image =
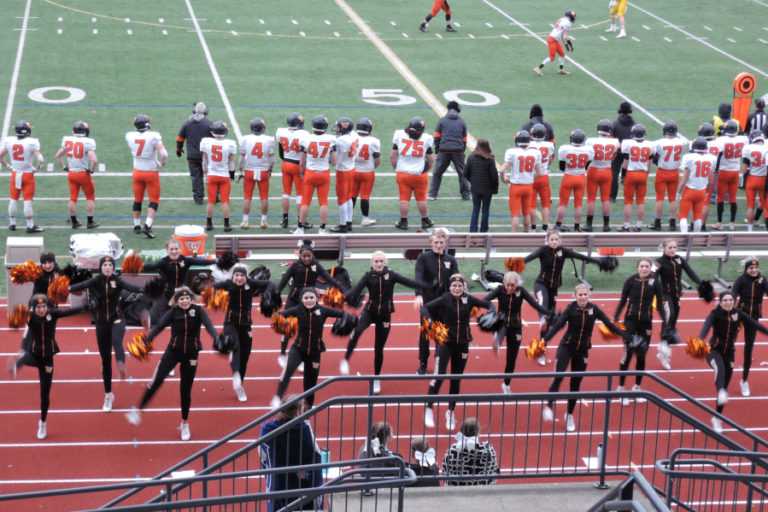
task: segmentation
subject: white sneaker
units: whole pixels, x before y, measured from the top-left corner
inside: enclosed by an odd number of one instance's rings
[[[287,361],[287,356],[284,354],[282,354],[278,356],[277,361],[279,365],[281,368],[285,368]]]
[[[568,414],[567,413],[565,414],[566,430],[569,432],[574,432],[576,429],[574,418],[572,414]]]
[[[377,379],[373,381],[373,393],[375,394],[379,394],[381,391],[381,381]]]
[[[717,405],[725,405],[728,401],[728,394],[726,390],[721,388],[718,392],[717,397]]]
[[[243,387],[242,387],[235,389],[237,397],[237,398],[239,402],[245,402],[247,401],[247,397],[246,392],[245,392]]]
[[[671,370],[670,360],[669,356],[659,351],[657,354],[657,358],[659,359],[660,363],[664,369],[669,370]]]
[[[105,394],[104,402],[102,408],[103,412],[111,412],[115,396],[112,392]]]
[[[626,34],[624,30],[621,30],[617,36],[615,37],[618,39],[625,38],[626,36]]]
[[[751,396],[750,395],[750,388],[748,382],[744,380],[741,380],[740,383],[741,392],[742,396],[747,397]]]
[[[141,423],[142,419],[140,414],[136,408],[133,406],[129,412],[125,413],[125,417],[127,421],[133,425],[138,425]]]
[[[274,409],[278,408],[281,404],[281,400],[279,396],[275,395],[271,400],[269,405],[271,409]]]
[[[630,401],[628,397],[622,397],[620,399],[622,406],[628,406],[630,405]],[[618,392],[624,392],[625,390],[624,386],[618,386],[616,390]]]
[[[735,229],[735,224],[734,222],[730,222],[729,225],[729,229],[730,231],[734,231]]]
[[[363,218],[361,222],[361,226],[369,226],[374,225],[376,224],[376,220],[374,219],[367,218]]]
[[[448,409],[445,414],[446,420],[446,429],[450,431],[453,431],[456,427],[456,421],[454,413],[452,410]]]
[[[638,397],[636,400],[637,403],[643,403],[647,402],[647,399],[643,397]],[[634,385],[632,389],[634,391],[640,391],[642,390],[640,386],[638,385]]]
[[[346,359],[342,359],[340,362],[339,370],[341,375],[349,375],[349,371],[350,371],[348,362]]]
[[[292,233],[292,234],[297,235],[304,235],[304,228],[302,227],[297,227]]]
[[[234,372],[232,379],[232,382],[233,390],[237,392],[238,390],[242,388],[242,379],[239,373],[240,372]]]
[[[182,422],[180,426],[181,432],[181,439],[182,441],[186,441],[190,440],[191,436],[190,432],[189,425],[188,423]]]
[[[511,390],[510,385],[506,384],[507,383],[502,382],[501,387],[503,393],[506,394],[510,394],[511,392]]]
[[[547,356],[543,355],[539,357],[537,361],[540,366],[546,366],[546,357]]]
[[[542,419],[545,421],[553,421],[554,417],[554,414],[552,409],[547,405],[545,405],[542,410]]]
[[[16,363],[17,359],[12,357],[8,359],[7,364],[7,369],[11,377],[14,381],[17,377],[17,370]]]
[[[249,229],[249,223],[245,221],[244,221],[240,223],[239,227],[242,229]]]
[[[722,422],[719,418],[713,417],[711,419],[711,423],[713,428],[717,433],[721,434],[723,431],[723,427]]]
[[[324,228],[319,228],[318,230],[318,234],[321,235],[328,235],[328,231]]]
[[[38,424],[37,439],[41,440],[45,439],[47,435],[46,422],[39,420]]]
[[[612,26],[605,30],[606,33],[610,33],[618,31],[616,30],[618,29],[614,26]]]
[[[427,407],[425,410],[424,417],[424,424],[426,428],[433,428],[435,427],[434,418],[433,412],[431,408]]]
[[[269,225],[267,221],[266,220],[262,220],[260,223],[260,227],[261,229],[265,229],[269,228]]]
[[[303,361],[302,364],[301,362],[297,368],[297,371],[300,373],[304,373],[304,369],[305,369]]]

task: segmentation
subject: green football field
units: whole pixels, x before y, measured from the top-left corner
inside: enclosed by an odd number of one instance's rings
[[[332,122],[340,116],[372,118],[384,152],[370,213],[379,223],[370,229],[391,231],[398,216],[395,179],[387,157],[394,130],[404,127],[412,116],[422,116],[431,132],[447,100],[458,100],[473,138],[488,137],[498,161],[527,117],[531,104],[539,103],[556,130],[558,144],[567,141],[570,130],[581,128],[591,135],[600,118],[614,119],[619,102],[632,101],[635,120],[646,125],[650,139],[660,137],[663,121],[676,119],[684,136],[693,137],[699,124],[712,118],[720,102],[733,100],[733,77],[745,71],[757,78],[755,97],[768,93],[768,3],[762,0],[678,2],[655,0],[628,3],[627,38],[619,40],[604,32],[608,25],[607,1],[454,0],[450,2],[457,33],[445,33],[442,12],[432,21],[427,34],[417,28],[431,7],[431,0],[317,0],[204,2],[189,0],[115,2],[90,0],[18,0],[6,5],[0,23],[3,114],[3,134],[10,134],[17,119],[31,121],[47,163],[38,175],[34,209],[37,223],[45,228],[45,248],[67,258],[71,229],[67,212],[68,187],[53,158],[60,142],[78,118],[89,122],[103,171],[96,173],[96,220],[121,238],[126,248],[158,249],[178,224],[204,224],[204,207],[193,204],[185,160],[174,156],[175,135],[197,100],[210,104],[210,119],[227,121],[232,139],[247,131],[251,117],[264,117],[272,134],[293,110],[309,119],[323,113]],[[131,230],[131,159],[124,137],[137,113],[149,114],[171,155],[161,175],[163,194],[151,241]],[[556,75],[557,63],[545,66],[543,78],[531,71],[546,55],[546,34],[566,9],[574,9],[578,16],[572,34],[576,48],[565,65],[571,76]],[[460,200],[454,172],[447,172],[438,202],[429,202],[431,218],[460,232],[468,228],[471,204]],[[505,188],[492,203],[492,231],[510,229]],[[270,224],[279,226],[281,185],[276,172],[270,192]],[[232,224],[240,224],[243,188],[234,187]],[[620,203],[612,205],[612,223],[617,226],[623,217]],[[10,174],[0,173],[0,188],[7,199]],[[652,222],[654,196],[648,194],[645,222]],[[329,225],[337,223],[335,197],[329,203]],[[740,196],[738,226],[743,229],[744,200]],[[213,222],[221,233],[221,212],[217,205]],[[254,204],[250,225],[258,224],[258,206]],[[555,170],[552,180],[555,198],[560,176]],[[81,196],[78,217],[84,222],[84,201]],[[309,219],[318,224],[315,210]],[[284,232],[273,226],[267,232]]]

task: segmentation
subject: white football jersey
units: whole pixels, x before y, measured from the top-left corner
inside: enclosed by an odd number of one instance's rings
[[[200,143],[200,151],[207,156],[207,163],[208,175],[224,177],[229,177],[229,156],[234,156],[238,154],[238,149],[235,141],[228,139],[219,139],[211,137],[204,137]]]
[[[655,142],[655,154],[658,155],[658,161],[657,168],[665,170],[679,170],[684,152],[684,150],[688,147],[689,141],[681,136],[663,137]]]
[[[740,168],[742,152],[743,147],[749,143],[747,136],[739,135],[734,136],[721,136],[716,138],[714,143],[718,148],[719,152],[722,154],[719,166],[719,170],[730,171],[738,171]]]
[[[593,151],[594,157],[589,168],[604,169],[610,169],[612,161],[619,151],[620,145],[618,139],[611,137],[600,136],[596,137],[591,137],[586,140],[586,145],[591,147]]]
[[[336,151],[335,136],[327,133],[322,134],[309,134],[301,143],[301,151],[306,154],[306,161],[305,168],[314,171],[326,171],[330,170],[330,158],[332,153]]]
[[[694,190],[705,190],[709,182],[709,178],[715,167],[717,157],[707,153],[689,153],[683,156],[681,163],[681,169],[688,170],[688,175],[685,184],[686,187]]]
[[[380,140],[377,138],[369,135],[367,136],[358,136],[358,146],[355,158],[355,172],[373,172],[375,168],[374,161],[376,158],[381,156],[381,151]]]
[[[532,140],[530,143],[529,148],[537,149],[540,153],[541,157],[540,166],[541,164],[541,175],[543,176],[549,174],[549,167],[555,157],[555,147],[553,143],[549,141],[536,141]]]
[[[240,153],[244,158],[244,169],[254,171],[267,171],[270,167],[270,158],[274,157],[275,145],[275,140],[272,136],[263,134],[259,135],[252,134],[248,134],[243,136],[240,142]]]
[[[336,139],[336,145],[337,159],[335,168],[337,172],[355,171],[355,157],[358,150],[358,136],[356,132],[351,132],[344,135],[338,136]]]
[[[639,171],[648,172],[648,165],[655,151],[655,143],[652,141],[637,141],[633,139],[624,139],[621,144],[621,153],[629,155],[627,166],[627,171]]]
[[[89,137],[74,135],[63,136],[61,147],[65,152],[67,159],[67,165],[71,171],[76,172],[87,171],[89,167],[88,151],[96,151],[96,145],[94,140]]]
[[[414,140],[408,135],[405,130],[398,130],[394,132],[393,141],[393,149],[397,149],[398,157],[396,171],[414,175],[418,175],[424,172],[426,156],[433,147],[433,138],[430,134],[423,133],[418,140]]]
[[[40,150],[40,144],[38,138],[26,137],[20,139],[15,136],[10,136],[3,139],[2,143],[9,156],[11,169],[16,172],[35,172],[35,160],[34,153]]]
[[[159,162],[157,159],[157,145],[162,142],[162,137],[158,132],[149,130],[143,132],[133,131],[126,133],[125,139],[128,144],[133,157],[134,163],[133,165],[134,169],[142,171],[155,171],[159,169]]]
[[[558,148],[558,159],[565,162],[565,167],[564,174],[579,176],[586,174],[586,166],[594,157],[594,152],[591,146],[586,145],[576,146],[569,144],[564,144]]]
[[[535,148],[514,147],[506,150],[504,158],[504,162],[511,165],[505,172],[506,177],[512,184],[524,185],[533,184],[534,180],[535,165],[541,163],[541,154],[539,150]]]
[[[568,17],[562,17],[556,22],[554,27],[549,35],[557,40],[562,44],[566,43],[563,40],[564,31],[571,31],[572,23]]]
[[[283,160],[290,160],[298,163],[300,158],[301,150],[301,141],[309,135],[307,131],[302,129],[292,130],[286,127],[282,127],[277,130],[275,138],[277,143],[281,144],[283,151]]]
[[[767,172],[768,150],[768,145],[764,144],[753,144],[755,143],[744,146],[742,150],[742,158],[749,159],[748,170],[749,168],[749,174],[755,176],[766,176]]]

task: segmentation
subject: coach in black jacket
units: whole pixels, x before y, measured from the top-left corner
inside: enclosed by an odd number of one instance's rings
[[[439,120],[434,133],[435,150],[437,154],[435,166],[428,194],[430,200],[436,200],[441,185],[442,177],[451,162],[453,163],[458,176],[460,187],[460,193],[463,200],[470,200],[470,183],[463,175],[465,153],[467,137],[467,129],[465,121],[459,116],[460,110],[459,104],[455,101],[449,101],[447,105],[447,114]]]
[[[213,123],[206,117],[208,113],[208,108],[205,103],[199,102],[194,105],[193,113],[182,126],[178,134],[176,142],[176,153],[179,158],[182,156],[184,142],[187,141],[187,159],[192,183],[193,197],[196,204],[203,204],[205,196],[205,192],[203,180],[202,157],[199,147],[201,139],[212,136],[210,129]]]
[[[630,133],[635,121],[631,115],[633,110],[631,104],[625,101],[621,103],[618,109],[619,116],[613,123],[613,136],[618,139],[619,145],[625,139],[630,137]],[[620,151],[612,162],[612,179],[610,197],[610,202],[615,202],[618,190],[620,173],[622,175],[627,171],[622,171],[622,165],[623,161]]]

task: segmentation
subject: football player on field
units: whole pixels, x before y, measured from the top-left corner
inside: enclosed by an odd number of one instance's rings
[[[17,205],[19,198],[23,196],[23,209],[26,219],[27,233],[39,233],[45,229],[34,224],[33,203],[35,191],[34,173],[38,171],[44,162],[44,158],[40,151],[40,144],[38,139],[30,137],[33,126],[28,122],[20,119],[14,127],[15,136],[4,137],[0,150],[0,163],[3,167],[12,171],[10,183],[10,194],[8,211],[9,219],[9,230],[16,231],[16,223]],[[5,160],[5,154],[9,155],[10,163]]]
[[[133,183],[134,201],[132,209],[134,230],[135,233],[143,233],[149,238],[156,238],[151,228],[158,208],[161,192],[161,187],[159,177],[159,168],[164,167],[167,161],[168,154],[162,142],[162,138],[159,132],[150,130],[151,126],[151,120],[147,115],[139,114],[134,119],[133,123],[137,131],[126,132],[125,139],[133,156],[133,172],[132,179]],[[142,227],[140,221],[143,200],[145,192],[149,195],[149,204],[145,223]]]
[[[745,188],[747,207],[746,218],[748,231],[752,231],[755,218],[755,207],[765,205],[768,200],[768,194],[766,194],[766,178],[768,162],[768,147],[764,142],[766,137],[760,129],[754,129],[750,134],[750,144],[743,147],[742,156],[741,172],[745,174],[746,184]]]
[[[637,217],[636,226],[631,230],[637,232],[642,230],[645,206],[645,198],[647,190],[647,182],[655,152],[655,142],[645,140],[646,130],[642,124],[636,124],[631,128],[630,138],[622,141],[621,146],[621,151],[623,162],[623,168],[627,170],[624,185],[624,224],[618,231],[626,232],[630,231],[630,221],[633,201],[636,203],[636,213]]]
[[[564,174],[559,193],[559,202],[556,220],[556,226],[560,232],[566,232],[570,230],[562,225],[571,193],[574,198],[574,231],[581,231],[580,226],[586,180],[586,172],[595,156],[592,147],[585,145],[586,136],[583,130],[577,129],[570,132],[569,144],[564,144],[558,149],[559,167]]]
[[[335,165],[336,169],[336,191],[340,222],[338,226],[331,228],[331,231],[338,233],[352,232],[352,216],[353,212],[352,191],[355,169],[355,158],[358,148],[358,138],[357,133],[353,131],[354,124],[351,118],[341,117],[335,123],[334,130],[337,135],[336,140],[336,148],[337,160]]]
[[[277,130],[275,138],[278,144],[279,155],[282,161],[281,171],[282,175],[283,192],[281,201],[282,215],[281,228],[288,229],[288,216],[291,191],[295,189],[296,197],[297,217],[301,205],[303,185],[300,176],[299,164],[301,153],[301,141],[310,134],[304,128],[304,117],[297,112],[289,114],[287,121],[287,127],[282,127]]]
[[[679,183],[679,170],[684,150],[689,144],[688,140],[678,134],[678,127],[676,121],[670,120],[663,125],[662,131],[663,137],[655,142],[656,146],[653,160],[657,167],[654,186],[656,194],[655,215],[654,225],[649,228],[655,231],[661,231],[661,219],[663,211],[664,194],[668,195],[670,214],[669,228],[671,232],[676,230],[677,207],[677,198],[676,194]]]
[[[555,147],[553,142],[547,139],[547,129],[545,124],[539,123],[534,123],[531,129],[531,142],[529,147],[538,150],[541,155],[541,171],[539,176],[534,178],[533,189],[533,194],[531,198],[531,229],[536,231],[535,216],[534,210],[537,204],[537,195],[541,203],[541,213],[542,227],[545,232],[549,229],[549,225],[551,204],[551,191],[549,179],[549,167],[554,159],[555,153]]]
[[[314,193],[317,189],[320,222],[319,229],[319,234],[323,235],[327,234],[326,223],[328,209],[327,205],[330,182],[330,167],[335,166],[337,161],[336,144],[336,138],[332,135],[326,133],[328,126],[328,119],[322,115],[316,115],[312,121],[312,129],[313,133],[308,135],[301,143],[300,170],[300,177],[303,183],[302,200],[298,228],[292,233],[302,235],[307,227],[306,222],[310,203]]]
[[[259,196],[261,203],[261,216],[260,227],[265,230],[268,226],[267,218],[268,214],[269,181],[275,161],[274,155],[275,141],[274,137],[265,134],[266,124],[261,117],[251,119],[250,128],[251,133],[243,137],[240,142],[239,175],[245,178],[244,185],[243,219],[239,227],[245,229],[249,228],[249,215],[254,189],[258,183]]]
[[[697,232],[701,230],[703,223],[703,208],[707,202],[707,192],[712,183],[717,158],[708,152],[706,139],[698,136],[691,145],[691,153],[685,154],[680,164],[684,174],[680,182],[680,230],[684,233],[689,231],[688,214],[693,211],[693,231]]]
[[[96,146],[95,141],[89,137],[90,131],[89,125],[83,121],[77,121],[73,127],[73,135],[63,136],[61,147],[57,152],[55,157],[62,170],[68,173],[68,177],[70,196],[68,207],[73,230],[82,226],[76,217],[76,209],[79,192],[81,188],[86,198],[87,229],[99,228],[99,224],[94,221],[94,205],[95,197],[94,184],[91,176],[98,166],[98,160],[95,152]],[[67,158],[67,165],[62,161],[65,154]]]
[[[390,156],[390,163],[395,171],[399,192],[399,206],[400,220],[394,225],[397,229],[408,230],[408,215],[410,208],[410,197],[414,196],[417,208],[421,216],[421,229],[431,228],[434,224],[429,218],[427,201],[429,181],[429,171],[434,164],[435,158],[433,147],[433,136],[424,133],[425,123],[421,117],[415,117],[410,120],[408,127],[404,130],[396,130],[393,137],[393,146]]]
[[[529,232],[531,227],[531,199],[534,193],[533,184],[535,179],[541,175],[541,154],[538,149],[529,147],[531,137],[527,131],[521,130],[515,136],[516,147],[508,149],[505,153],[504,162],[499,171],[501,177],[501,181],[510,185],[509,196],[509,205],[511,217],[511,232],[517,232],[519,225],[519,216],[522,208],[524,232]]]
[[[625,16],[628,0],[610,0],[609,5],[609,10],[611,18],[611,26],[604,32],[612,33],[617,31],[616,23],[617,17],[618,19],[620,28],[619,33],[616,37],[618,39],[626,37],[625,26]]]
[[[723,125],[723,135],[715,139],[714,143],[719,149],[717,172],[716,192],[717,212],[717,223],[713,225],[712,229],[718,230],[723,228],[723,219],[725,195],[728,194],[730,205],[730,231],[734,230],[737,210],[737,192],[743,147],[749,143],[748,136],[739,135],[739,126],[735,120],[730,119]]]
[[[446,28],[446,32],[457,32],[452,26],[450,21],[451,19],[451,9],[446,0],[433,0],[433,6],[431,10],[419,27],[422,32],[428,32],[428,22],[442,10],[445,12]]]
[[[549,55],[541,64],[532,70],[538,75],[543,77],[542,68],[550,62],[554,61],[555,55],[557,53],[559,65],[558,74],[565,75],[571,74],[563,68],[565,60],[564,47],[570,51],[574,49],[569,33],[576,16],[575,11],[569,9],[555,24],[553,29],[547,38],[547,42]]]
[[[227,125],[222,121],[215,121],[211,127],[212,138],[208,136],[200,141],[200,148],[203,158],[202,162],[204,177],[207,184],[206,228],[207,232],[213,229],[212,218],[214,205],[218,196],[221,201],[222,215],[224,219],[224,231],[231,231],[230,218],[230,199],[231,185],[234,180],[234,159],[238,151],[237,142],[225,138],[229,130]]]
[[[713,124],[708,122],[705,122],[699,126],[697,135],[703,137],[707,142],[707,152],[717,157],[721,151],[715,141],[715,130]],[[717,179],[717,167],[713,169],[714,176],[707,193],[708,199],[703,207],[702,214],[702,231],[706,231],[707,220],[710,207],[710,204],[714,204],[715,196],[715,186]]]
[[[361,197],[362,226],[368,226],[376,224],[376,220],[369,217],[369,210],[370,198],[375,179],[375,169],[381,164],[381,144],[378,138],[371,136],[373,124],[368,118],[360,118],[355,125],[358,136],[358,150],[355,157],[355,170],[352,191],[352,198],[353,206],[358,196]]]
[[[612,186],[612,162],[619,152],[620,144],[618,140],[612,136],[613,123],[606,118],[597,123],[597,137],[589,137],[585,143],[593,149],[594,157],[589,168],[586,179],[587,195],[587,223],[582,229],[591,233],[596,206],[597,193],[600,192],[604,232],[610,232],[610,194]]]

